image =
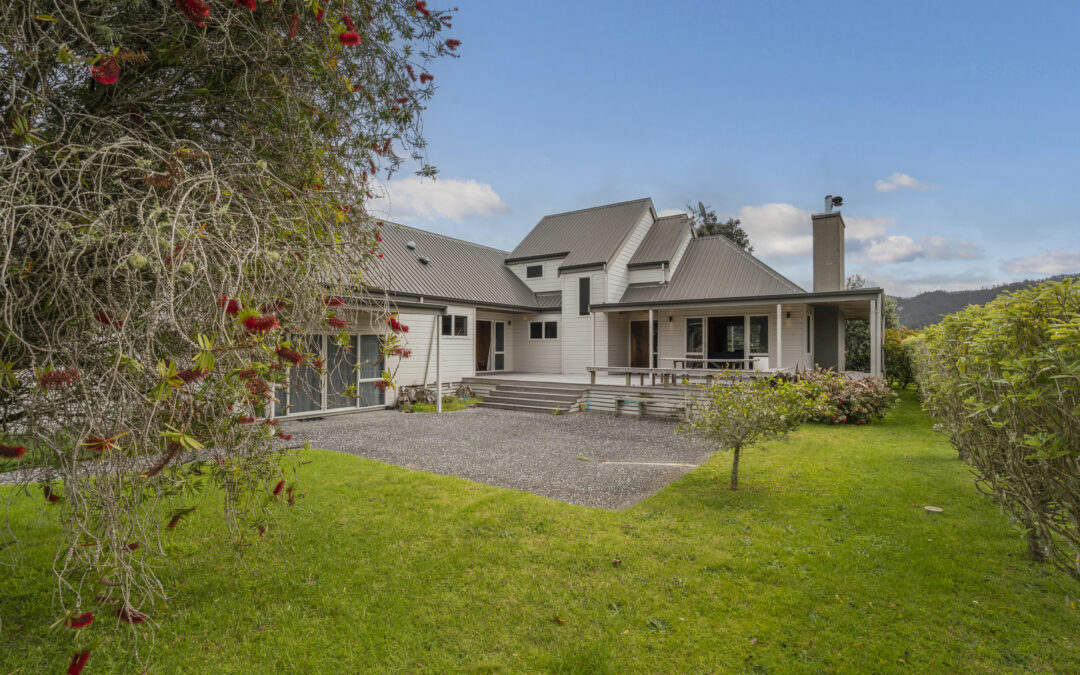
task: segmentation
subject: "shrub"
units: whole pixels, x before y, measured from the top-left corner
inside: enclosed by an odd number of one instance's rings
[[[963,459],[975,469],[976,485],[999,501],[1023,525],[1032,558],[1051,561],[1080,581],[1080,429],[1080,288],[1073,279],[1057,283],[1045,283],[1020,292],[1005,294],[984,306],[971,306],[924,330],[924,338],[916,343],[916,363],[919,386],[926,408],[936,417]]]
[[[694,396],[690,416],[679,428],[680,433],[702,437],[715,446],[718,450],[729,449],[733,452],[731,479],[731,489],[736,491],[738,484],[738,468],[742,448],[757,442],[783,436],[799,427],[807,417],[808,409],[805,400],[798,386],[778,379],[758,379],[747,382],[732,383],[720,380],[707,387],[701,386],[701,394]]]
[[[814,421],[837,424],[865,424],[872,420],[882,418],[888,409],[896,404],[897,397],[883,377],[846,377],[833,371],[815,370],[803,374],[799,386],[808,402],[810,419]]]
[[[904,388],[915,382],[912,339],[917,335],[916,331],[906,328],[889,328],[884,331],[883,344],[885,371],[886,378],[890,384]]]

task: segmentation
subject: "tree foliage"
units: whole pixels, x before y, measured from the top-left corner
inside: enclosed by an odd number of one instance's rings
[[[846,369],[854,371],[868,371],[870,367],[870,327],[868,319],[848,319],[845,323],[845,331]],[[900,328],[898,301],[894,298],[886,297],[883,307],[884,322],[886,331],[891,329],[896,330]],[[856,274],[848,277],[845,288],[852,289],[857,289],[865,286],[866,280],[864,276]]]
[[[750,244],[749,236],[741,226],[741,220],[729,216],[726,222],[721,222],[716,212],[699,201],[697,207],[688,204],[687,208],[694,222],[695,232],[697,236],[723,235],[748,253],[753,253],[753,248]]]
[[[1029,550],[1035,559],[1050,559],[1080,582],[1080,351],[1080,285],[1074,279],[1058,283],[1046,283],[1021,292],[1005,294],[984,306],[971,306],[923,330],[923,338],[916,343],[918,382],[927,410],[939,420],[962,459],[974,467],[977,485],[1010,511],[1026,530]]]
[[[5,124],[0,135],[0,440],[3,458],[13,460],[26,490],[50,509],[63,530],[55,561],[64,612],[112,611],[128,623],[141,623],[166,592],[154,575],[169,530],[183,526],[193,492],[205,484],[221,487],[226,496],[225,520],[238,541],[266,531],[273,502],[293,501],[295,486],[286,482],[275,453],[289,435],[263,421],[273,390],[294,367],[326,368],[290,336],[310,330],[332,333],[347,347],[351,313],[340,295],[356,298],[379,242],[378,225],[363,212],[372,177],[411,158],[423,160],[420,112],[434,90],[428,64],[459,46],[441,36],[451,18],[420,3],[388,0],[123,0],[10,0],[0,8],[0,106]],[[204,464],[180,466],[196,455]]]
[[[744,382],[732,382],[719,378],[708,387],[702,386],[700,394],[693,397],[693,406],[689,417],[680,427],[680,433],[702,437],[718,450],[732,450],[731,490],[737,490],[739,462],[742,449],[752,444],[783,436],[796,429],[807,419],[809,411],[803,392],[797,385],[777,378],[768,379],[762,378]]]

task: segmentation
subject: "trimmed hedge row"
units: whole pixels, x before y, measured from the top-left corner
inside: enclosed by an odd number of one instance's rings
[[[984,306],[972,306],[925,329],[915,344],[917,379],[926,408],[941,424],[962,459],[974,467],[978,487],[995,498],[1014,515],[1025,530],[1030,552],[1035,559],[1050,560],[1080,582],[1080,283],[1075,279],[1057,283],[1045,283],[1027,290],[1003,295]]]

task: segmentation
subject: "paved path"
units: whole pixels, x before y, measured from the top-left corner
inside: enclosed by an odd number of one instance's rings
[[[523,490],[554,499],[588,506],[613,509],[625,508],[649,496],[705,460],[711,453],[697,441],[677,436],[673,422],[579,413],[556,415],[490,409],[472,409],[441,414],[382,411],[333,416],[319,420],[287,422],[294,439],[311,441],[313,447],[345,452],[409,468],[462,477],[496,486]]]

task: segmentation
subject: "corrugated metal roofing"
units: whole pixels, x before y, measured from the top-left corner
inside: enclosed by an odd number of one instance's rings
[[[651,198],[637,200],[547,216],[542,219],[508,257],[508,263],[516,259],[566,255],[560,268],[606,263],[611,259],[647,209],[653,208]]]
[[[721,235],[695,238],[691,241],[670,282],[666,284],[631,284],[625,292],[619,303],[638,303],[772,295],[791,293],[805,293],[804,289],[787,279]]]
[[[373,261],[366,280],[369,284],[392,293],[467,301],[476,303],[533,308],[538,308],[537,296],[504,263],[506,252],[414,228],[388,223],[382,228],[383,241],[379,249],[385,257]],[[410,241],[416,242],[416,250],[410,250],[405,244]],[[427,265],[419,261],[421,257],[429,259]]]
[[[557,292],[541,292],[536,294],[537,304],[542,309],[559,309],[562,305],[562,295],[561,290]]]
[[[693,222],[687,214],[677,214],[657,219],[629,262],[630,267],[669,262],[686,236],[689,236],[689,232]]]

